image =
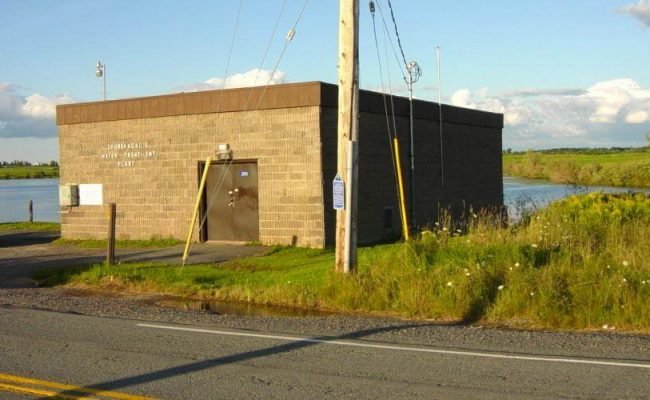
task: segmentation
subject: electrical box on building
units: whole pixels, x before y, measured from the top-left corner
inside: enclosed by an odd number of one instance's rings
[[[231,160],[232,158],[232,151],[228,143],[222,143],[218,145],[216,153],[216,156],[218,160]]]
[[[79,190],[78,185],[74,184],[63,184],[59,186],[59,200],[60,206],[64,207],[79,206]]]

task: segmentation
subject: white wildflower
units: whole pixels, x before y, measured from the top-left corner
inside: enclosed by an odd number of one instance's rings
[[[530,292],[530,296],[533,297],[535,294],[535,292]]]
[[[520,263],[518,262],[517,262],[513,265],[518,268],[519,266],[520,268]]]
[[[447,282],[446,286],[449,287],[453,287],[453,282],[449,281],[450,282]]]
[[[499,285],[497,289],[500,291],[504,289],[504,285]]]
[[[538,248],[538,245],[535,243],[534,243],[530,245],[532,246],[530,247],[537,248]]]
[[[624,260],[622,263],[622,265],[626,267],[630,265],[629,264],[628,261]]]

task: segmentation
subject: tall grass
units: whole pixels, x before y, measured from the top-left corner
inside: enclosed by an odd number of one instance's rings
[[[640,150],[635,152],[628,151],[616,153],[594,154],[569,153],[551,154],[530,151],[524,154],[510,155],[504,155],[504,174],[536,179],[547,179],[553,182],[562,183],[590,185],[603,185],[627,187],[650,187],[650,150]]]
[[[408,242],[360,249],[358,273],[352,277],[333,273],[333,255],[331,251],[300,249],[278,249],[271,255],[237,260],[226,264],[188,267],[181,273],[177,267],[149,265],[128,265],[109,269],[99,266],[58,280],[64,282],[96,286],[111,285],[141,291],[154,291],[211,298],[360,312],[378,313],[413,318],[471,322],[480,321],[523,327],[590,329],[613,326],[626,330],[650,331],[650,196],[591,193],[564,199],[536,212],[519,225],[504,227],[490,216],[474,215],[463,230],[455,230],[449,220],[441,221],[434,230],[424,232],[416,239]]]

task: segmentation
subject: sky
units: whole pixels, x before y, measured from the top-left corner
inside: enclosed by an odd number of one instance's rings
[[[32,162],[58,160],[58,141],[55,120],[55,104],[103,100],[103,81],[94,74],[98,59],[105,65],[106,98],[113,99],[222,88],[286,82],[316,81],[337,82],[338,2],[333,0],[137,0],[106,0],[99,2],[83,0],[0,0],[0,161],[25,160]],[[650,0],[465,0],[445,1],[423,0],[390,0],[406,61],[418,61],[423,75],[414,85],[414,97],[437,101],[438,91],[436,45],[441,49],[442,103],[504,113],[503,147],[518,150],[567,147],[643,146],[650,131]],[[367,1],[360,1],[360,87],[407,96],[403,75],[404,67],[387,0],[376,0],[375,22],[377,45]],[[285,35],[295,25],[295,36],[288,42]]]

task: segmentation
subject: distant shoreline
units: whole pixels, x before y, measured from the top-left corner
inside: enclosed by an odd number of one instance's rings
[[[526,153],[510,154],[503,154],[503,175],[532,179],[542,179],[554,183],[596,186],[606,186],[644,188],[650,188],[650,151],[643,149],[631,149],[620,151],[609,151],[600,153],[592,152],[546,152],[530,151]]]
[[[59,178],[59,168],[50,166],[9,166],[0,168],[0,180],[30,179],[54,179]]]

